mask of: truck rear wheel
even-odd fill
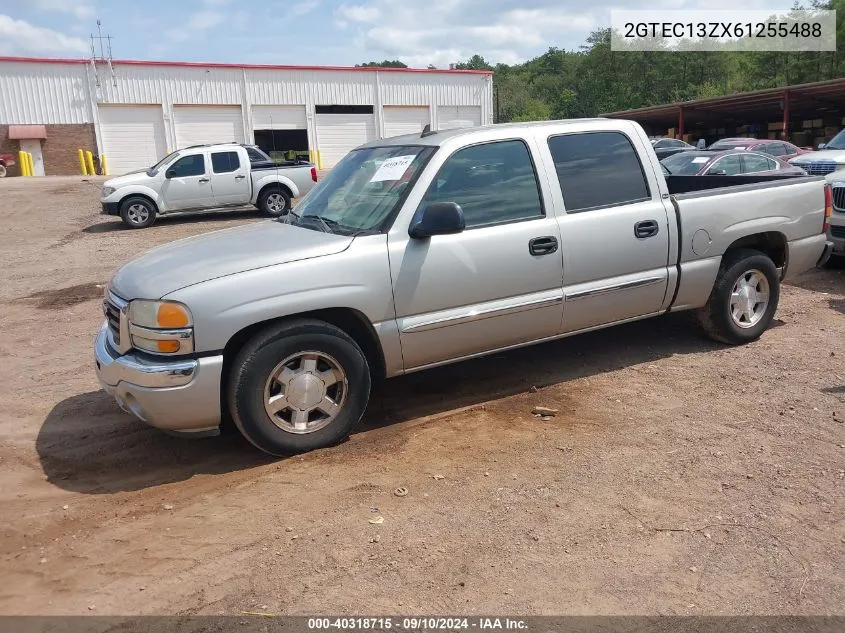
[[[260,193],[257,203],[257,207],[265,214],[272,217],[280,217],[289,211],[291,207],[291,198],[288,192],[282,187],[268,187]]]
[[[228,400],[233,421],[247,440],[263,451],[273,455],[299,453],[332,445],[346,438],[359,422],[366,408],[371,388],[370,372],[364,353],[351,337],[338,328],[325,322],[311,319],[299,319],[265,329],[248,341],[235,357],[230,374]]]
[[[730,344],[742,344],[758,339],[771,323],[779,301],[780,279],[774,263],[766,254],[752,249],[738,249],[726,253],[722,260],[719,272],[708,302],[698,313],[699,321],[706,333],[715,340]]]
[[[120,207],[120,215],[124,224],[130,228],[135,229],[146,228],[152,225],[155,221],[157,213],[155,206],[150,201],[145,198],[137,197],[130,197],[123,201]]]

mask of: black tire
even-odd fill
[[[284,187],[278,186],[271,186],[264,189],[260,194],[257,203],[258,209],[263,213],[271,217],[279,217],[289,212],[291,208],[291,197],[288,191]],[[283,202],[283,207],[279,208],[278,202]]]
[[[6,163],[0,162],[0,178],[5,178],[7,175],[7,168],[5,164]]]
[[[130,197],[122,202],[120,208],[120,216],[124,224],[128,227],[134,229],[139,229],[146,228],[152,225],[156,220],[157,210],[155,206],[150,200],[140,197]],[[144,211],[139,209],[143,207]]]
[[[751,249],[738,249],[726,253],[722,260],[719,272],[706,305],[698,311],[698,319],[700,324],[710,338],[725,343],[734,345],[743,344],[757,339],[770,326],[779,302],[780,278],[774,263],[768,256],[759,251]],[[748,271],[760,271],[768,283],[768,302],[760,319],[752,325],[742,327],[736,323],[732,316],[731,297],[735,285]]]
[[[371,376],[365,355],[353,339],[339,328],[322,321],[310,319],[297,319],[264,329],[247,342],[234,359],[228,382],[228,401],[232,419],[245,438],[262,451],[277,456],[304,452],[333,445],[345,439],[359,422],[365,411],[371,391]],[[345,400],[338,414],[325,426],[316,430],[300,434],[285,429],[273,422],[265,408],[265,387],[274,369],[288,357],[304,352],[314,352],[327,355],[334,359],[346,375]]]

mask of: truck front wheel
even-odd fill
[[[759,251],[751,249],[739,249],[727,252],[723,258],[717,278],[707,304],[698,312],[699,322],[708,335],[715,340],[730,344],[741,344],[758,339],[771,323],[779,301],[780,281],[774,262],[766,255]]]
[[[233,361],[228,386],[228,400],[233,421],[247,440],[263,451],[273,455],[299,453],[332,445],[346,438],[359,422],[366,408],[371,388],[370,372],[364,353],[352,338],[338,328],[325,322],[311,319],[299,319],[265,328],[244,345]]]
[[[260,211],[269,216],[274,217],[280,217],[289,211],[291,207],[291,198],[288,192],[281,187],[269,187],[262,191],[258,199],[257,204]]]
[[[155,206],[150,201],[145,198],[137,197],[131,197],[123,201],[120,207],[120,215],[124,224],[130,228],[135,229],[146,228],[152,225],[155,221],[157,213]]]

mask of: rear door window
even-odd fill
[[[228,151],[224,152],[213,152],[211,155],[212,166],[214,174],[234,172],[240,168],[240,160],[237,152],[233,151]]]
[[[777,169],[777,163],[772,159],[761,155],[751,154],[743,154],[744,168],[744,173],[755,173]]]
[[[567,214],[644,201],[650,199],[649,188],[637,153],[627,136],[619,132],[590,132],[549,137],[548,144],[554,162]]]

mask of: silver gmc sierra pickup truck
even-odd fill
[[[631,121],[594,119],[490,126],[376,140],[352,151],[285,217],[188,238],[155,249],[122,267],[109,283],[104,302],[106,320],[96,339],[96,370],[102,384],[124,410],[168,432],[214,434],[229,416],[247,439],[267,453],[282,454],[324,447],[345,438],[364,414],[374,380],[678,310],[697,310],[700,322],[709,336],[733,345],[759,338],[773,320],[781,282],[827,260],[831,246],[825,235],[831,204],[830,191],[821,178],[801,177],[725,186],[718,175],[688,180],[665,176],[643,129]]]

